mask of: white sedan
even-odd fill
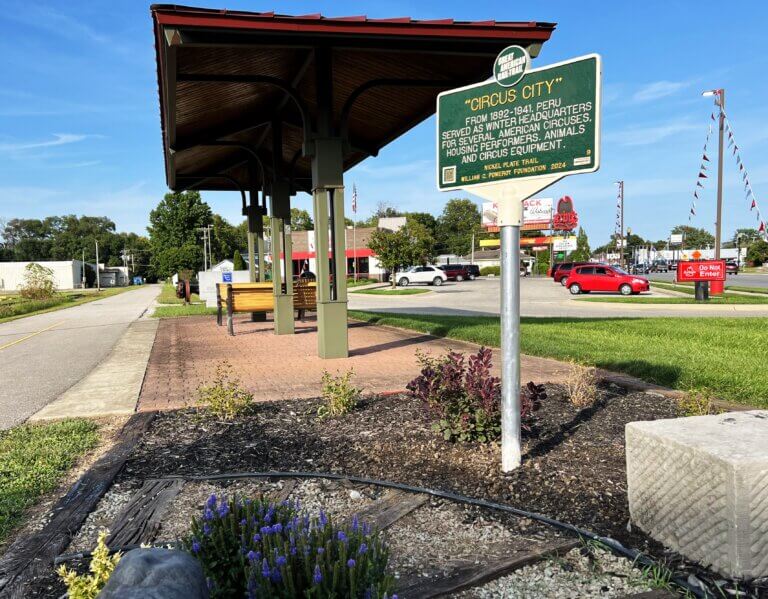
[[[414,266],[402,271],[398,271],[394,276],[398,286],[404,287],[414,283],[421,283],[438,286],[442,285],[447,279],[446,274],[441,270],[432,266]]]

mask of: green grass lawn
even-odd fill
[[[27,300],[16,294],[0,295],[0,323],[24,317],[71,307],[119,294],[137,288],[131,285],[130,287],[119,287],[103,289],[99,293],[94,289],[67,291],[57,292],[53,297],[43,300]]]
[[[727,290],[735,291],[739,291],[751,293],[762,294],[768,294],[768,288],[751,287],[747,286],[735,285],[725,285]]]
[[[710,300],[703,302],[699,302],[693,297],[674,297],[622,296],[602,296],[580,297],[576,301],[615,303],[644,304],[689,304],[712,305],[761,304],[768,304],[768,297],[753,297],[726,293],[721,296],[710,296]]]
[[[768,331],[768,318],[653,318],[641,319],[619,318],[594,319],[544,318],[523,318],[521,322],[521,349],[523,353],[579,362],[629,374],[654,383],[682,390],[705,388],[724,399],[744,404],[768,408],[768,377],[764,374],[768,356],[765,341]],[[498,317],[474,317],[379,313],[350,311],[350,317],[378,324],[394,326],[495,347],[500,346],[500,322]]]
[[[157,300],[159,304],[179,305],[183,305],[184,300],[176,297],[176,290],[174,285],[170,283],[165,283],[162,287],[161,292]],[[191,294],[190,302],[195,303],[200,301],[199,294]]]
[[[365,289],[351,292],[358,294],[381,295],[397,295],[401,296],[406,295],[415,295],[428,293],[432,290],[428,289],[410,288],[398,289],[394,289],[388,288]]]
[[[375,279],[362,278],[358,278],[356,282],[352,277],[347,280],[347,287],[350,288],[367,285],[380,282]]]
[[[679,291],[685,293],[694,294],[695,292],[693,283],[689,282],[675,283],[655,281],[651,280],[652,285],[663,289]],[[725,285],[726,295],[739,295],[737,294],[728,294],[727,291],[737,291],[764,295],[768,295],[768,288],[753,287],[737,285]]]
[[[208,315],[214,315],[218,312],[216,308],[209,308],[203,303],[191,304],[186,306],[182,305],[176,305],[158,306],[151,317],[162,318],[172,318],[189,316]]]
[[[98,433],[96,424],[86,420],[77,419],[42,425],[26,425],[0,432],[0,541],[4,540],[10,532],[19,524],[26,509],[33,505],[40,496],[55,489],[65,475],[74,465],[78,458],[97,444]]]

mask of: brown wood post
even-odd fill
[[[218,284],[216,284],[217,316],[217,325],[220,326],[222,325],[222,302],[220,292],[220,288]]]
[[[228,331],[231,336],[234,336],[233,325],[233,289],[231,284],[227,284],[227,323]]]

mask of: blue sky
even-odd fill
[[[712,102],[700,95],[703,89],[726,87],[728,112],[759,202],[768,192],[768,78],[768,45],[763,34],[768,10],[763,2],[736,2],[725,8],[714,2],[584,2],[560,1],[517,3],[477,0],[470,2],[250,2],[227,0],[205,6],[298,14],[318,11],[328,16],[364,14],[374,17],[454,18],[464,20],[537,20],[558,22],[558,28],[534,64],[540,66],[593,51],[602,54],[604,71],[602,167],[598,173],[568,177],[539,196],[570,195],[593,245],[603,244],[614,229],[616,179],[625,179],[626,221],[637,234],[654,239],[665,238],[673,225],[686,222]],[[0,25],[0,218],[33,217],[69,213],[110,216],[121,230],[145,233],[148,214],[165,192],[153,43],[148,3],[133,1],[91,1],[47,2],[4,0]],[[365,217],[382,200],[404,210],[426,210],[438,215],[451,195],[436,192],[434,177],[434,121],[430,119],[345,175],[349,188],[355,182],[359,192],[359,217]],[[755,226],[730,153],[726,157],[724,236],[736,227]],[[236,194],[204,193],[214,210],[236,223],[240,218]],[[714,183],[708,183],[693,225],[712,229],[714,218]],[[309,209],[309,196],[298,196],[296,206]],[[761,203],[768,216],[768,197]]]

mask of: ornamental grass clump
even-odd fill
[[[492,361],[492,350],[482,347],[478,352],[467,359],[462,353],[452,352],[436,358],[420,352],[416,353],[421,369],[420,375],[407,385],[408,392],[422,400],[437,420],[433,425],[434,430],[440,432],[445,440],[490,442],[499,439],[501,432],[501,378],[491,375]],[[521,397],[521,415],[522,427],[529,431],[528,422],[546,394],[537,386],[530,383],[539,393],[532,395],[528,386]]]
[[[201,564],[208,581],[211,597],[285,598],[294,597],[329,598],[335,597],[396,598],[392,593],[394,579],[385,572],[388,559],[388,549],[375,531],[355,518],[344,526],[335,525],[321,510],[317,517],[311,517],[305,512],[300,511],[297,503],[285,501],[277,505],[261,498],[255,500],[219,499],[213,494],[206,503],[202,517],[193,519],[190,535],[184,540],[184,546]]]

